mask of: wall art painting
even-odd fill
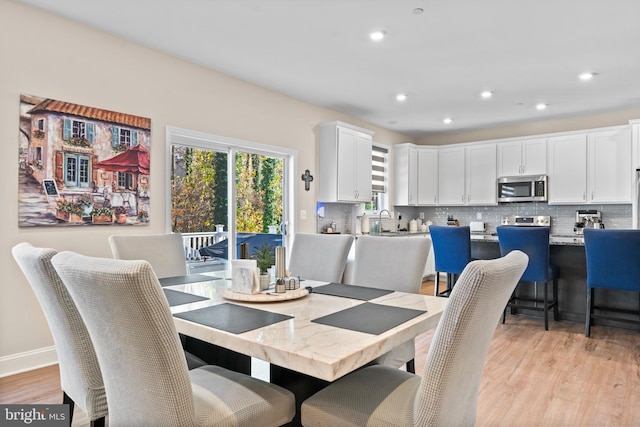
[[[132,225],[148,224],[150,200],[150,119],[138,116],[24,94],[20,98],[19,151],[19,227],[43,226]]]

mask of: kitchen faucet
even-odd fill
[[[381,234],[383,230],[382,227],[382,214],[383,212],[387,212],[387,213],[391,219],[391,215],[389,211],[390,210],[384,209],[380,210],[379,213],[378,230],[379,234]]]

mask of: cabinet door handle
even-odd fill
[[[587,193],[583,192],[583,201],[586,201],[586,194]]]
[[[594,198],[594,193],[592,190],[591,195],[591,200],[595,199]]]

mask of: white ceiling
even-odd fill
[[[155,49],[317,105],[328,107],[374,124],[419,138],[434,133],[496,126],[640,107],[640,0],[134,0],[18,0]],[[378,28],[388,35],[382,42],[372,42],[367,35]],[[576,76],[586,70],[599,74],[589,82],[581,82]],[[480,92],[487,89],[496,93],[491,100],[481,99]],[[394,98],[401,91],[409,98],[400,104]],[[539,101],[549,105],[543,112],[534,108]],[[450,125],[442,124],[445,116],[454,119]],[[423,8],[423,14],[413,14],[414,8]]]

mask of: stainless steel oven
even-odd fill
[[[504,177],[498,179],[497,184],[497,188],[498,202],[523,202],[544,201],[548,201],[548,179],[546,175],[538,175],[534,176],[526,176]]]

